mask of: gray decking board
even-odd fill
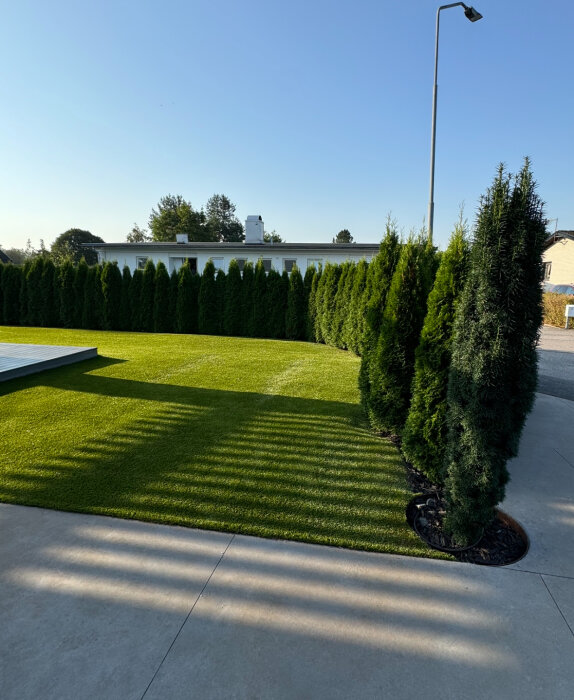
[[[97,347],[60,346],[25,344],[0,343],[0,382],[16,378],[89,359],[97,356]]]

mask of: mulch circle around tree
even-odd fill
[[[444,503],[440,490],[411,465],[407,465],[407,477],[412,490],[419,493],[408,504],[406,512],[407,521],[424,542],[433,548],[447,552],[459,561],[490,566],[502,566],[514,563],[520,559],[527,553],[529,544],[527,535],[519,523],[498,509],[494,520],[484,531],[479,541],[466,548],[456,547],[441,526],[444,513]]]

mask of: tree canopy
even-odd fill
[[[160,199],[156,209],[152,209],[148,225],[151,231],[153,241],[176,241],[176,234],[187,234],[190,241],[209,241],[216,240],[211,233],[206,225],[206,217],[203,211],[195,211],[190,202],[184,200],[182,196],[169,194]]]
[[[353,237],[348,229],[343,229],[338,232],[336,237],[331,241],[336,244],[349,243],[353,243]]]
[[[242,242],[245,237],[243,227],[235,215],[236,205],[232,203],[228,197],[222,194],[214,194],[208,201],[205,208],[205,214],[207,221],[207,227],[215,240],[226,242]]]
[[[75,265],[84,257],[88,265],[98,264],[97,252],[89,248],[82,247],[82,244],[96,243],[104,243],[103,239],[86,230],[76,228],[72,228],[59,235],[51,245],[51,251],[52,257],[56,263],[60,263],[69,258]]]

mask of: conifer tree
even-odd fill
[[[200,282],[198,301],[198,331],[200,334],[211,335],[217,334],[218,327],[217,316],[217,303],[215,283],[215,266],[210,258],[206,264]]]
[[[142,314],[142,300],[143,278],[143,270],[139,269],[134,269],[129,291],[130,305],[132,316],[132,322],[131,329],[138,332],[143,330],[144,326]]]
[[[59,324],[65,328],[70,328],[74,327],[75,319],[75,292],[74,287],[75,273],[73,265],[71,261],[67,259],[59,269],[58,285],[59,293]]]
[[[4,325],[14,326],[18,325],[22,325],[20,319],[20,293],[21,287],[24,277],[22,268],[9,263],[5,265],[2,280],[3,300],[2,298],[3,306],[1,310]]]
[[[375,429],[400,436],[407,416],[411,396],[410,391],[414,368],[415,353],[426,312],[427,297],[432,283],[430,276],[433,252],[421,238],[411,237],[403,247],[390,286],[382,319],[379,337],[369,368],[370,394],[368,400],[368,411],[371,422]]]
[[[363,310],[361,305],[365,288],[368,268],[368,264],[365,259],[361,259],[356,266],[350,298],[348,312],[343,324],[343,335],[347,348],[356,354],[360,354],[360,338],[359,329],[362,322]]]
[[[228,336],[237,336],[241,335],[242,329],[242,281],[241,274],[237,260],[233,259],[230,262],[228,271],[225,295],[224,314],[224,333]]]
[[[312,311],[314,316],[313,327],[313,333],[316,343],[325,343],[322,332],[323,308],[323,299],[326,280],[323,269],[321,266],[318,272],[316,292]]]
[[[382,319],[388,292],[401,251],[401,246],[396,229],[396,224],[388,217],[385,235],[381,242],[378,255],[369,263],[362,304],[362,316],[358,331],[359,335],[359,348],[361,356],[361,363],[359,373],[359,386],[362,404],[368,410],[369,398],[371,393],[370,376],[373,357],[378,344]]]
[[[38,256],[32,262],[27,270],[26,279],[27,301],[27,314],[24,320],[26,325],[35,326],[40,326],[42,323],[42,305],[43,301],[42,290],[42,275],[44,267],[44,256]]]
[[[533,404],[537,378],[536,346],[542,318],[542,248],[546,237],[543,205],[536,192],[528,158],[519,174],[514,180],[501,165],[493,184],[481,200],[471,253],[470,269],[456,314],[448,392],[447,503],[446,526],[459,544],[467,544],[477,538],[493,518],[495,506],[503,499],[508,478],[507,460],[516,455],[524,421]]]
[[[319,281],[322,274],[322,269],[320,266],[319,269],[315,269],[311,285],[307,307],[306,338],[309,342],[319,342],[315,333],[317,322],[317,304]]]
[[[327,263],[322,276],[323,288],[321,301],[322,307],[320,311],[320,317],[321,337],[326,344],[333,345],[333,325],[335,306],[335,299],[339,281],[342,271],[342,267],[338,265]]]
[[[428,308],[415,358],[415,372],[413,382],[411,403],[403,435],[402,448],[408,460],[434,483],[440,485],[444,483],[444,464],[448,430],[446,418],[447,410],[447,392],[455,311],[466,277],[468,262],[469,245],[466,236],[466,230],[462,217],[456,227],[447,250],[443,255],[428,301]]]
[[[305,293],[302,276],[297,267],[293,265],[289,279],[289,285],[285,326],[285,330],[286,338],[290,340],[303,340],[305,337],[306,326],[305,319]]]
[[[224,332],[223,326],[225,302],[225,293],[227,281],[227,278],[223,269],[219,269],[216,274],[215,281],[216,314],[216,333],[220,335]]]
[[[152,260],[148,259],[144,268],[143,272],[141,292],[141,329],[145,332],[153,332],[154,328],[154,311],[155,289],[155,275],[156,269]]]
[[[284,287],[281,275],[275,269],[271,269],[267,277],[266,312],[268,337],[275,339],[281,339],[285,338],[285,327],[286,299],[284,293]]]
[[[44,262],[40,284],[41,288],[40,324],[45,327],[53,327],[57,325],[59,318],[59,295],[57,291],[57,273],[55,265],[51,259],[47,258]]]
[[[5,265],[4,263],[0,261],[0,325],[4,324],[3,323],[3,282],[2,282]]]
[[[193,290],[191,269],[186,261],[179,270],[178,277],[178,290],[176,306],[176,325],[175,330],[179,333],[187,334],[192,332],[192,311],[191,313]]]
[[[122,287],[122,276],[116,263],[106,262],[103,266],[101,272],[102,312],[101,325],[104,330],[119,330],[120,326],[120,318]]]
[[[342,264],[342,273],[338,283],[337,293],[335,299],[335,313],[333,325],[333,342],[335,346],[344,349],[348,349],[347,339],[344,332],[344,327],[345,321],[348,317],[350,310],[351,295],[356,269],[356,264],[350,261]]]
[[[174,268],[170,276],[169,301],[169,326],[170,332],[177,332],[176,328],[177,310],[176,312],[179,279],[178,270]]]
[[[242,281],[242,334],[246,337],[252,337],[252,322],[254,283],[254,271],[252,263],[248,261],[244,265]]]
[[[262,259],[259,259],[255,266],[253,289],[253,301],[251,319],[251,325],[248,332],[249,336],[258,337],[268,337],[268,332],[267,327],[268,323],[267,312],[267,278]]]
[[[164,263],[159,261],[156,267],[154,279],[154,296],[153,319],[153,331],[159,333],[164,333],[172,331],[170,315],[170,279]]]
[[[189,310],[190,318],[190,333],[199,333],[199,295],[201,284],[201,276],[192,272],[191,279],[191,305]]]
[[[74,328],[86,328],[83,324],[83,316],[86,280],[88,271],[88,265],[83,257],[75,270],[73,287],[75,300],[74,307]]]
[[[120,329],[124,331],[128,331],[132,330],[132,312],[131,305],[130,290],[132,279],[131,271],[128,265],[125,265],[122,272],[122,283],[120,309]]]
[[[99,302],[98,287],[100,283],[99,276],[99,269],[97,265],[93,265],[88,268],[85,280],[83,303],[82,328],[86,329],[95,330],[99,328],[99,319],[100,315]]]

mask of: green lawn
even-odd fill
[[[400,453],[389,443],[374,436],[365,425],[358,403],[357,376],[359,361],[354,355],[320,345],[220,337],[98,332],[0,327],[0,341],[98,347],[100,358],[0,384],[0,411],[3,443],[0,459],[0,501],[218,530],[420,556],[442,556],[425,547],[405,524],[405,507],[411,495],[406,486]]]

